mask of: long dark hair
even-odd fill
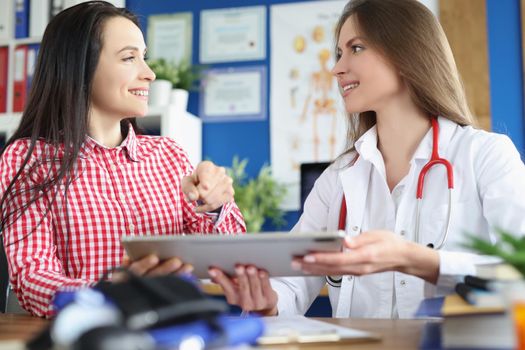
[[[474,124],[473,118],[466,99],[464,90],[449,43],[441,26],[430,10],[416,0],[351,0],[345,7],[337,23],[335,33],[335,42],[337,46],[341,29],[346,21],[354,15],[359,33],[366,39],[367,44],[375,48],[401,75],[415,104],[429,116],[442,116],[462,126]],[[344,155],[354,150],[353,143],[377,122],[375,112],[370,111],[351,115],[348,119],[348,148]]]
[[[64,184],[65,191],[61,194],[66,198],[67,189],[74,179],[75,165],[82,145],[87,135],[93,78],[99,59],[103,44],[103,34],[104,24],[113,17],[124,17],[139,26],[137,17],[125,9],[116,7],[106,1],[89,1],[69,8],[56,15],[47,26],[41,44],[29,97],[18,128],[0,153],[0,158],[11,143],[19,139],[30,138],[30,145],[21,166],[5,190],[0,201],[0,235],[8,223],[13,222],[34,202],[50,192],[52,198],[48,205],[46,215],[58,194],[59,184]],[[39,162],[57,162],[58,170],[54,172],[48,171],[44,179],[37,184],[25,190],[31,192],[31,200],[22,207],[7,211],[7,202],[19,195],[21,190],[15,190],[17,181],[25,181],[38,166],[29,163],[39,140],[45,142],[45,150]],[[121,120],[121,129],[124,135],[129,129],[129,124],[139,133],[135,118]]]

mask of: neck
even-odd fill
[[[390,107],[381,111],[376,111],[377,120],[378,148],[383,156],[385,163],[392,162],[399,162],[408,163],[412,158],[421,141],[431,126],[428,116],[411,103],[409,105],[403,104]]]
[[[88,133],[90,137],[97,141],[99,143],[107,147],[117,147],[122,143],[123,139],[120,123],[120,119],[116,118],[107,117],[103,117],[99,114],[94,111],[90,116]]]

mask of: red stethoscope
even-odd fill
[[[422,202],[425,177],[430,169],[435,165],[443,165],[446,169],[449,193],[447,220],[444,232],[441,237],[439,243],[435,245],[432,243],[427,244],[428,247],[438,249],[442,248],[446,241],[448,236],[451,218],[452,206],[452,192],[454,185],[452,164],[447,160],[439,156],[438,150],[439,126],[437,118],[431,118],[431,123],[433,140],[432,147],[432,153],[430,159],[423,167],[419,175],[418,180],[416,197],[417,201],[416,221],[415,230],[415,242],[419,242],[420,220],[420,213]],[[344,231],[346,228],[346,224],[347,210],[345,196],[343,195],[339,217],[338,229]]]

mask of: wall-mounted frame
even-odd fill
[[[266,70],[265,66],[250,66],[244,67],[211,69],[204,72],[202,82],[202,90],[200,94],[200,115],[204,122],[234,121],[240,121],[263,120],[266,118],[266,98],[267,94],[266,77]]]
[[[201,12],[200,39],[200,63],[206,63],[227,62],[253,60],[263,60],[266,55],[266,6],[252,6],[248,7],[213,10],[206,10]]]
[[[148,25],[147,40],[149,56],[154,59],[163,58],[169,61],[179,62],[183,60],[190,62],[192,61],[192,24],[193,16],[191,12],[182,13],[163,15],[152,15],[148,17]]]

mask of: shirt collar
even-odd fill
[[[379,152],[377,145],[378,138],[377,133],[377,127],[378,126],[374,125],[361,136],[355,143],[355,148],[359,155],[361,157],[366,160],[370,160],[375,157],[376,157]]]
[[[139,161],[140,156],[139,158],[138,140],[132,125],[130,124],[126,138],[122,142],[119,146],[112,148],[117,150],[118,148],[126,150],[128,157],[133,161]],[[80,150],[79,156],[83,158],[88,158],[92,154],[93,150],[97,147],[104,149],[113,149],[101,144],[97,141],[89,136],[86,136],[85,140]]]
[[[379,152],[377,145],[377,126],[375,125],[362,135],[355,143],[356,150],[363,159],[371,161],[377,157]],[[449,144],[457,124],[443,117],[438,117],[439,133],[438,151],[440,155],[443,155]],[[413,159],[430,159],[432,151],[432,129],[429,129],[420,143],[414,155]]]

